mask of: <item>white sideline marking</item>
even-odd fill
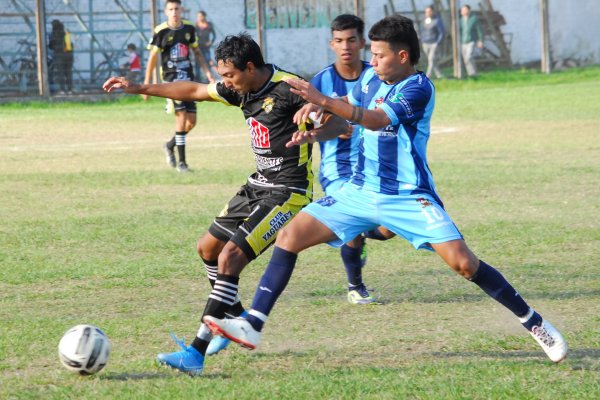
[[[431,134],[438,134],[453,133],[458,132],[458,128],[452,127],[435,127],[431,129]]]
[[[18,146],[0,146],[0,152],[23,152],[27,151],[56,152],[68,150],[101,151],[124,151],[134,149],[155,147],[160,150],[161,141],[147,139],[145,140],[132,140],[114,141],[94,142],[78,143],[58,144],[36,145],[35,144]],[[245,147],[250,145],[246,142],[242,143],[231,143],[227,144],[219,143],[202,143],[211,140],[215,140],[227,138],[245,138],[246,133],[242,134],[231,134],[212,136],[195,135],[187,145],[192,147],[201,146],[204,148],[214,148]],[[458,132],[458,128],[452,127],[433,127],[430,134],[445,134]]]

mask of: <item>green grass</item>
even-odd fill
[[[247,131],[239,110],[215,104],[199,104],[199,126],[190,134],[188,157],[194,173],[181,176],[165,166],[160,145],[173,132],[173,116],[164,115],[160,99],[145,103],[135,97],[93,104],[0,104],[0,398],[14,399],[286,398],[459,399],[595,399],[600,391],[600,317],[597,309],[600,298],[600,144],[597,127],[600,123],[600,70],[596,67],[548,75],[524,71],[481,74],[479,81],[439,81],[433,131],[429,147],[429,162],[445,205],[476,254],[499,268],[532,305],[563,331],[572,349],[567,360],[554,366],[512,316],[473,285],[456,276],[434,254],[416,251],[401,239],[369,244],[369,261],[363,275],[385,305],[373,307],[354,307],[345,302],[345,275],[337,251],[323,245],[301,253],[294,277],[269,319],[261,346],[254,353],[235,347],[207,361],[205,375],[194,379],[154,366],[155,354],[177,349],[167,333],[171,330],[191,341],[209,290],[194,244],[254,166]],[[105,329],[114,347],[107,368],[98,375],[83,378],[68,372],[58,361],[57,344],[64,331],[78,323],[93,323]],[[245,269],[241,281],[241,295],[247,305],[270,255],[269,251]]]

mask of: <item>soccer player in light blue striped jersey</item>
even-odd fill
[[[352,91],[355,85],[370,68],[369,63],[360,59],[360,52],[365,45],[363,20],[355,15],[343,14],[336,17],[331,24],[331,34],[330,47],[335,54],[336,58],[335,62],[322,70],[311,79],[311,84],[323,94],[335,98],[342,98]],[[338,137],[319,143],[321,156],[319,181],[326,195],[330,195],[338,191],[350,178],[352,174],[352,169],[358,159],[358,149],[360,138],[360,126],[353,123],[353,134],[349,137]],[[346,272],[348,281],[348,301],[352,304],[372,304],[377,303],[376,299],[369,293],[363,281],[362,270],[366,261],[366,255],[365,236],[382,241],[395,235],[384,228],[378,228],[367,232],[363,235],[359,235],[341,246],[340,253]]]
[[[328,243],[337,247],[361,232],[382,225],[411,242],[414,247],[433,250],[456,272],[477,285],[487,294],[513,313],[541,347],[552,361],[559,362],[567,356],[568,345],[558,330],[531,308],[500,272],[477,257],[466,244],[461,234],[445,210],[436,190],[426,158],[426,147],[430,132],[430,121],[434,106],[434,86],[425,74],[414,69],[420,57],[419,44],[412,20],[396,15],[379,20],[370,31],[373,70],[366,73],[348,97],[349,103],[323,95],[307,82],[291,79],[292,92],[336,115],[364,126],[363,140],[360,145],[358,163],[350,182],[335,193],[309,205],[278,235],[271,259],[260,281],[248,317],[232,320],[218,320],[208,316],[203,319],[210,329],[252,349],[258,345],[264,324],[275,302],[289,281],[299,252],[320,243]],[[314,139],[310,132],[296,134],[290,144],[301,144]]]

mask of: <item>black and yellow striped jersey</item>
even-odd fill
[[[175,29],[170,28],[166,22],[159,25],[154,29],[154,34],[148,46],[148,50],[153,51],[159,51],[161,58],[161,76],[163,81],[173,82],[174,81],[190,81],[194,79],[192,65],[190,59],[190,53],[192,49],[198,46],[196,36],[195,26],[190,22],[184,19],[181,26]]]
[[[257,171],[249,179],[249,183],[261,186],[284,186],[294,190],[312,194],[313,177],[312,166],[312,144],[304,144],[286,149],[285,145],[291,138],[293,133],[297,131],[298,127],[292,120],[295,113],[307,102],[303,99],[290,91],[290,86],[282,79],[286,77],[300,78],[295,75],[280,69],[275,65],[267,64],[267,68],[273,69],[271,77],[259,91],[242,94],[227,88],[222,83],[210,84],[208,88],[210,96],[214,99],[229,105],[239,106],[242,110],[250,131],[251,141],[251,147],[255,155]]]

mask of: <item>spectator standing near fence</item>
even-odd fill
[[[127,79],[134,83],[139,83],[141,75],[141,60],[136,50],[136,45],[130,42],[127,46],[128,55],[128,59],[124,66],[127,68]]]
[[[445,32],[443,22],[435,11],[433,6],[429,6],[424,9],[425,18],[421,27],[421,40],[424,53],[427,58],[428,64],[426,72],[427,77],[431,78],[433,71],[435,74],[436,78],[442,78],[444,77],[441,71],[437,65],[437,51],[439,46],[444,38]]]
[[[469,5],[465,5],[461,8],[460,31],[460,35],[461,51],[462,57],[467,73],[469,77],[476,77],[477,71],[474,56],[474,52],[475,46],[480,49],[483,48],[483,33],[478,18],[471,13],[471,8]]]
[[[198,40],[199,49],[210,68],[215,68],[215,64],[211,53],[211,49],[216,39],[216,35],[213,23],[207,20],[206,16],[206,12],[201,10],[197,14],[196,29]],[[197,77],[200,81],[199,66],[196,66]]]
[[[49,47],[53,52],[53,59],[54,67],[53,72],[54,82],[59,85],[59,94],[72,93],[72,72],[74,60],[73,53],[73,45],[70,37],[70,33],[65,29],[63,23],[56,19],[52,21],[52,29],[49,41]]]

